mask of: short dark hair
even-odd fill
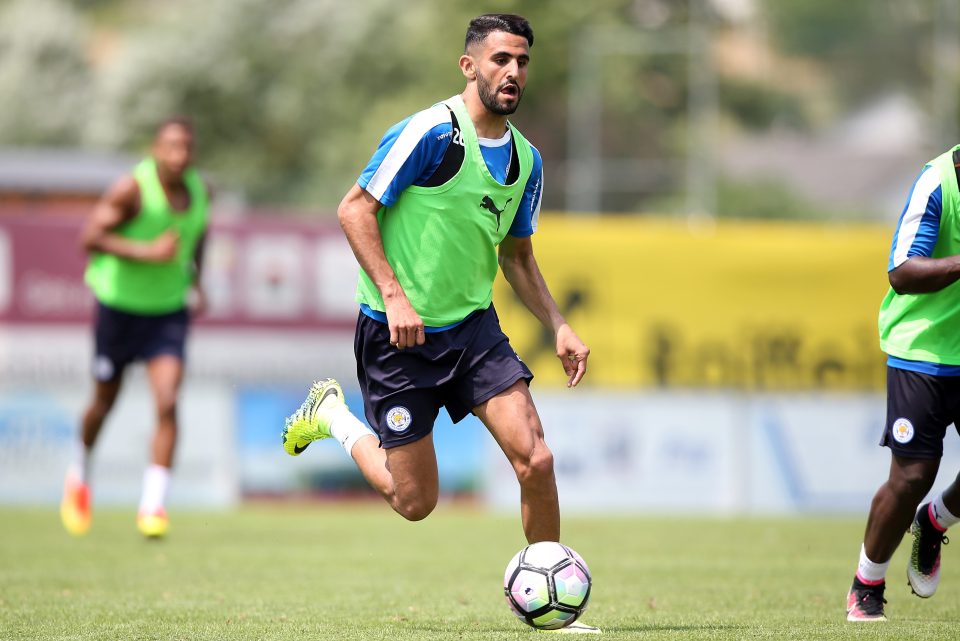
[[[469,24],[465,39],[465,51],[472,43],[481,44],[491,32],[500,31],[523,37],[527,40],[529,46],[533,47],[534,39],[533,29],[524,17],[513,14],[484,14],[473,19]]]
[[[155,138],[161,134],[167,127],[174,126],[179,126],[186,130],[189,134],[194,135],[194,127],[192,119],[185,115],[172,115],[162,120],[156,127],[154,131],[154,136]]]

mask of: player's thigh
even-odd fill
[[[95,311],[94,334],[94,359],[92,371],[95,382],[107,384],[103,387],[104,394],[112,386],[108,384],[118,381],[122,376],[126,366],[135,360],[140,341],[137,317],[108,307],[98,302]]]
[[[473,409],[473,413],[480,419],[493,436],[510,461],[514,463],[528,461],[538,449],[546,451],[542,424],[525,380],[520,379],[506,389]]]
[[[416,440],[385,449],[387,467],[393,480],[395,494],[399,502],[410,504],[416,503],[429,510],[435,507],[439,494],[438,468],[432,432]]]
[[[940,377],[889,367],[887,378],[887,414],[884,432],[880,444],[889,448],[895,456],[905,459],[940,459],[943,452],[943,441],[947,426],[954,420],[955,390],[949,377]]]
[[[144,329],[144,337],[139,349],[139,356],[146,362],[148,374],[158,404],[162,407],[174,404],[183,378],[186,340],[189,326],[189,315],[182,309],[171,313],[143,319]]]
[[[183,380],[184,366],[183,360],[179,356],[171,354],[160,354],[149,359],[146,363],[146,369],[151,388],[157,405],[161,410],[171,408],[175,406],[178,393]]]

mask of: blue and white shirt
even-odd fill
[[[464,144],[455,140],[450,111],[444,104],[438,103],[395,124],[384,135],[375,153],[357,181],[358,185],[387,207],[394,205],[402,192],[411,185],[423,185],[429,180],[440,165],[450,144]],[[538,150],[531,144],[533,164],[517,213],[507,235],[519,238],[530,237],[537,230],[543,190],[542,159]],[[508,129],[500,139],[478,138],[482,156],[491,176],[505,185],[512,156],[512,132]],[[386,315],[361,304],[361,311],[366,315],[381,322],[387,322]],[[456,325],[424,328],[427,333],[446,330]]]
[[[939,235],[942,206],[941,179],[938,170],[931,165],[927,165],[915,181],[900,217],[893,239],[888,264],[888,272],[898,267],[910,257],[918,256],[931,257]]]
[[[888,272],[892,271],[912,257],[918,256],[927,257],[932,256],[939,235],[943,201],[940,174],[934,166],[928,164],[914,182],[894,234],[888,264]],[[920,361],[915,361],[888,356],[887,364],[892,367],[937,376],[960,376],[960,366]]]
[[[386,207],[395,204],[401,192],[411,185],[422,185],[431,177],[439,166],[449,145],[453,135],[450,112],[444,104],[439,103],[396,124],[387,131],[375,153],[357,181],[359,185]],[[540,210],[543,186],[542,159],[538,150],[532,144],[533,166],[518,211],[508,234],[518,238],[528,237],[536,231]],[[509,128],[500,139],[479,138],[481,153],[492,176],[501,183],[505,183],[511,157],[512,137]]]

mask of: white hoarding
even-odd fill
[[[886,415],[883,395],[807,395],[656,393],[598,393],[580,389],[535,395],[548,442],[553,452],[562,510],[566,513],[590,511],[732,513],[865,512],[874,493],[887,476],[890,453],[877,445]],[[488,502],[497,508],[513,510],[520,504],[516,478],[492,438],[487,448],[486,489]],[[944,489],[960,470],[960,439],[951,427],[945,441],[944,459],[934,491]]]
[[[89,386],[59,387],[15,386],[4,387],[0,397],[0,503],[49,504],[60,500],[64,473],[74,451],[80,415],[88,398]],[[188,381],[179,406],[180,431],[170,498],[171,506],[228,506],[237,502],[236,453],[233,432],[232,395],[227,385]],[[141,371],[134,371],[125,383],[120,398],[103,429],[93,457],[92,482],[95,505],[136,505],[140,494],[143,471],[148,462],[155,414],[149,388]]]

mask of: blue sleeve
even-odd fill
[[[515,218],[508,232],[510,236],[521,238],[530,237],[536,230],[539,216],[542,197],[543,185],[542,158],[538,150],[531,144],[531,149],[533,157],[533,167],[529,177]]]
[[[888,264],[888,273],[911,257],[918,256],[931,257],[939,237],[942,208],[942,190],[938,173],[932,166],[927,166],[914,183],[898,223],[893,239]]]
[[[919,256],[930,257],[933,253],[939,235],[942,207],[941,192],[938,190],[931,194],[927,208],[918,228],[916,239],[908,252],[908,257]]]
[[[356,182],[386,207],[393,205],[405,189],[411,185],[423,183],[433,174],[439,165],[450,142],[452,129],[447,109],[443,107],[442,112],[432,109],[420,112],[394,125],[387,131],[370,161]]]

